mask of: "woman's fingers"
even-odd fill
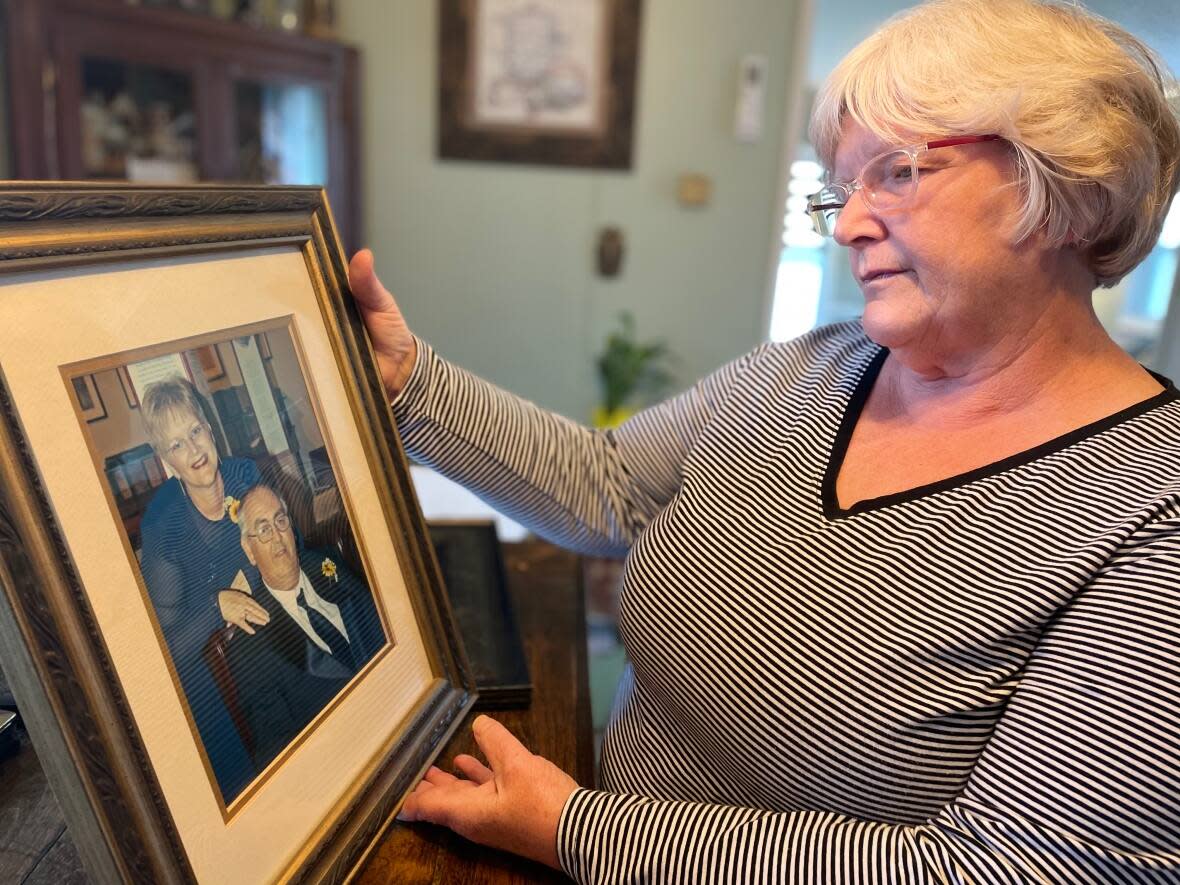
[[[454,766],[460,778],[432,766],[404,803],[398,818],[403,821],[421,821],[448,827],[466,838],[557,867],[556,836],[562,808],[578,784],[550,762],[529,752],[503,725],[486,716],[478,716],[472,726],[476,742],[489,761],[487,765],[467,753],[455,756]]]
[[[480,750],[488,761],[489,768],[499,771],[516,757],[523,755],[531,757],[531,753],[512,733],[497,721],[486,715],[481,715],[473,721],[472,729],[475,740]]]
[[[489,782],[493,777],[493,771],[475,757],[465,754],[455,756],[454,763],[455,769],[464,777],[480,785]]]
[[[471,804],[473,797],[472,791],[478,790],[478,786],[470,781],[459,779],[432,766],[422,780],[405,800],[397,818],[405,822],[419,821],[443,825],[459,830],[464,829],[472,818],[473,808]]]
[[[247,598],[243,604],[245,611],[245,617],[256,624],[265,625],[269,622],[270,616],[266,609],[258,603],[252,599]]]
[[[381,283],[375,272],[372,253],[366,249],[354,255],[349,268],[349,285],[360,311],[376,354],[383,381],[390,396],[396,396],[408,380],[416,358],[417,346],[393,297]]]
[[[253,635],[256,631],[250,624],[263,625],[269,623],[270,617],[266,609],[248,595],[233,589],[220,591],[218,598],[219,607],[223,618],[226,622],[235,625],[247,633]]]
[[[446,786],[459,781],[455,776],[440,769],[432,765],[428,770],[424,777],[424,781],[435,786]]]
[[[349,284],[354,297],[363,308],[370,311],[384,312],[397,309],[394,299],[381,283],[375,272],[373,254],[369,249],[362,249],[353,256],[349,268]]]
[[[395,819],[405,822],[412,822],[418,820],[420,795],[434,789],[434,785],[423,779],[405,799]]]

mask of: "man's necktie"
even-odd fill
[[[355,662],[349,642],[333,624],[322,614],[316,609],[307,604],[307,600],[302,589],[297,598],[297,604],[305,612],[314,631],[328,646],[333,657],[351,671],[355,672],[356,668]]]

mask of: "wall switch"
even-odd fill
[[[711,179],[706,175],[694,173],[680,175],[678,180],[677,189],[678,199],[681,205],[687,207],[701,207],[707,205],[710,201],[712,186]]]
[[[755,142],[762,136],[768,65],[767,56],[756,54],[747,54],[740,62],[738,91],[735,115],[735,125],[734,134],[738,141],[750,143]]]

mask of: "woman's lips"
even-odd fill
[[[196,461],[190,464],[190,469],[194,470],[199,469],[204,466],[208,463],[208,456],[203,456]]]
[[[906,271],[898,269],[882,270],[872,271],[863,275],[861,279],[862,285],[866,285],[871,283],[880,281],[882,282],[905,273]]]

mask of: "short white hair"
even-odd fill
[[[1112,286],[1152,251],[1178,183],[1180,124],[1168,98],[1176,93],[1176,82],[1152,50],[1122,28],[1077,6],[1032,0],[935,0],[899,14],[859,45],[835,69],[817,95],[810,136],[824,165],[831,168],[845,121],[851,119],[883,139],[900,143],[969,134],[1000,133],[1013,147],[1023,206],[1014,232],[1017,243],[1042,230],[1049,246],[1076,245],[1087,259],[1097,285]]]

